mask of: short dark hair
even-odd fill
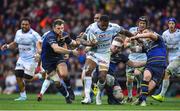
[[[28,21],[30,25],[31,23],[31,19],[27,17],[25,17],[21,19],[20,22],[21,24],[22,22],[23,21]]]
[[[139,17],[138,21],[142,21],[146,22],[146,26],[149,27],[149,18],[146,16],[142,16],[140,17]]]
[[[109,22],[109,16],[107,15],[103,15],[100,17],[100,21]]]
[[[53,22],[52,26],[55,27],[56,25],[60,25],[66,23],[61,19],[55,19]]]

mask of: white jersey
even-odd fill
[[[169,28],[168,30],[164,31],[162,35],[163,38],[167,47],[169,50],[168,57],[169,55],[169,61],[171,61],[178,58],[179,55],[180,57],[180,29],[176,29],[176,31],[172,33],[169,32]]]
[[[125,29],[117,24],[111,23],[109,23],[108,28],[104,31],[103,31],[98,27],[97,22],[96,22],[92,24],[87,28],[85,33],[87,34],[89,33],[93,33],[97,38],[98,43],[97,44],[96,50],[93,50],[93,52],[98,53],[110,53],[110,48],[112,40],[112,38],[116,36],[121,30],[123,30]]]
[[[134,53],[134,52],[128,55],[130,56],[128,58],[133,61],[146,61],[147,59],[147,57],[145,53]],[[129,29],[130,32],[134,34],[135,33],[138,31],[138,27],[133,27]]]
[[[14,41],[18,44],[19,54],[19,58],[21,58],[23,60],[27,61],[31,61],[33,58],[34,60],[34,56],[36,52],[36,44],[38,40],[39,42],[41,38],[39,34],[32,29],[30,29],[27,33],[23,33],[21,29],[17,31],[15,37]]]

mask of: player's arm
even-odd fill
[[[78,55],[77,51],[73,50],[69,50],[59,46],[57,43],[52,43],[51,46],[54,51],[55,52],[60,54],[64,53],[62,54],[69,54]]]
[[[146,33],[138,34],[132,37],[131,36],[131,40],[135,40],[139,38],[149,38],[154,41],[157,41],[158,39],[158,38],[157,34],[156,34],[152,32],[148,32]]]
[[[1,50],[12,49],[16,48],[17,47],[17,43],[14,41],[8,44],[4,44],[1,48]]]
[[[135,67],[135,68],[144,66],[146,63],[145,61],[140,62],[136,62],[134,61],[128,60],[128,62],[126,63],[128,66]]]
[[[41,54],[42,50],[42,41],[37,41],[36,46],[38,55],[39,54]]]
[[[134,36],[132,33],[125,29],[122,30],[118,33],[124,35],[126,35],[124,36],[130,37]]]

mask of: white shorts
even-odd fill
[[[87,58],[93,60],[91,61],[97,62],[95,63],[99,66],[103,66],[107,67],[107,71],[108,70],[110,62],[111,53],[97,53],[89,51],[87,54]],[[101,70],[100,68],[99,70]]]
[[[35,70],[38,64],[38,63],[33,60],[31,61],[25,61],[20,58],[19,58],[16,64],[15,70],[24,70],[24,73],[31,76],[34,76]]]
[[[176,60],[171,61],[167,67],[167,69],[165,70],[167,70],[169,74],[174,75],[180,77],[180,59],[176,59]]]
[[[147,57],[145,53],[133,53],[129,54],[129,57],[128,58],[133,61],[147,61]]]

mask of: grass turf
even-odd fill
[[[117,105],[108,105],[106,101],[106,96],[103,97],[103,105],[97,106],[95,103],[87,105],[83,105],[80,103],[81,99],[81,97],[79,96],[77,96],[75,102],[74,100],[73,104],[66,104],[64,98],[61,96],[60,96],[53,94],[45,94],[43,98],[43,101],[39,102],[37,102],[35,94],[28,94],[28,100],[24,101],[14,101],[14,98],[17,98],[19,94],[7,95],[0,94],[0,110],[79,110],[102,110],[180,110],[180,98],[167,98],[166,101],[161,103],[153,100],[150,98],[148,98],[148,106],[144,107],[136,106],[132,106],[131,104]]]

